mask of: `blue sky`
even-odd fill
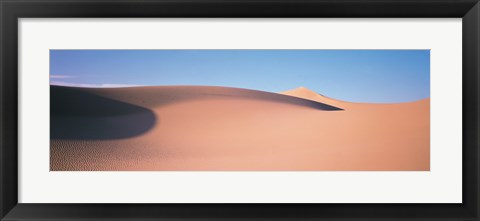
[[[430,97],[430,50],[424,50],[50,50],[50,84],[86,87],[108,87],[170,85],[202,85],[235,87],[275,92],[279,92],[303,86],[326,96],[347,101],[360,102],[389,103],[413,101]]]

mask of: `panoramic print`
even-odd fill
[[[430,50],[50,50],[50,171],[430,171]]]

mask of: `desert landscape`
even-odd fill
[[[430,99],[398,103],[356,103],[343,101],[321,95],[307,88],[301,87],[278,93],[228,87],[202,86],[159,86],[104,88],[88,88],[51,85],[51,118],[50,171],[57,171],[430,171]]]

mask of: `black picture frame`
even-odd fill
[[[90,0],[0,0],[1,57],[0,62],[1,71],[0,78],[1,87],[0,94],[0,155],[0,214],[1,220],[133,220],[188,220],[192,219],[215,220],[358,220],[380,219],[393,220],[479,220],[479,144],[478,140],[479,106],[479,56],[480,6],[477,0],[255,0],[117,0],[113,1],[105,0],[94,1]],[[215,18],[238,17],[347,17],[352,18],[359,17],[382,18],[393,17],[420,18],[429,17],[434,18],[453,17],[462,18],[463,82],[463,204],[457,204],[121,204],[32,204],[18,203],[18,78],[18,18],[49,18],[68,17],[102,18],[163,17],[210,17]]]

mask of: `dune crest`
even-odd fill
[[[92,94],[106,98],[124,102],[134,103],[138,105],[152,108],[173,103],[202,99],[216,99],[220,98],[237,99],[244,99],[255,100],[265,102],[273,102],[306,107],[327,111],[333,111],[342,110],[340,108],[317,101],[303,98],[256,90],[238,88],[214,86],[153,86],[135,87],[113,88],[78,88],[58,86],[51,86],[52,90],[55,94],[52,95],[76,92],[80,94]],[[57,90],[64,90],[65,92],[54,92]]]

